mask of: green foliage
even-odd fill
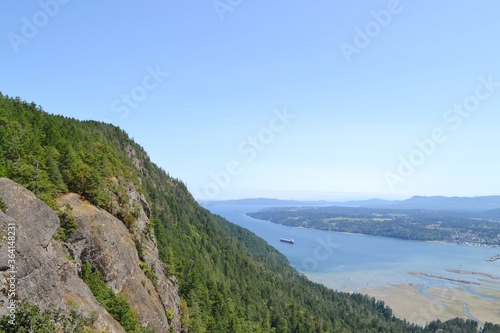
[[[39,333],[70,332],[78,333],[91,332],[87,327],[93,324],[96,318],[88,318],[83,316],[74,309],[68,313],[61,310],[50,310],[41,312],[39,308],[26,302],[22,302],[16,310],[15,319],[13,319],[14,325],[12,325],[11,318],[7,315],[0,318],[0,332],[9,333],[22,333],[35,332]]]
[[[140,264],[140,268],[144,271],[145,275],[149,278],[154,285],[156,285],[157,279],[155,274],[150,266],[145,262],[141,262]]]
[[[489,323],[486,323],[483,328],[483,329],[482,333],[500,333],[500,325],[493,324]]]
[[[465,320],[464,319],[456,318],[443,323],[439,320],[430,323],[424,330],[425,333],[433,333],[443,331],[441,332],[460,333],[478,333],[478,324],[474,321],[469,319]],[[483,331],[482,333],[487,333]]]
[[[147,329],[141,326],[138,320],[137,315],[132,309],[127,300],[122,295],[116,295],[112,289],[106,285],[105,281],[102,278],[98,270],[92,268],[91,263],[87,262],[82,267],[81,277],[91,290],[94,296],[99,302],[110,314],[113,318],[119,322],[126,332],[133,333],[143,333],[147,332]]]
[[[4,213],[6,213],[8,208],[4,201],[3,202],[2,198],[0,198],[0,210]]]
[[[140,213],[141,207],[139,203],[138,202],[134,202],[133,206],[130,212],[134,219],[138,219],[140,217]]]
[[[0,95],[0,177],[7,177],[28,188],[51,207],[57,210],[54,198],[69,191],[80,194],[92,203],[110,211],[113,196],[120,197],[116,214],[127,218],[127,224],[132,222],[128,207],[127,187],[129,183],[138,183],[137,175],[132,172],[133,165],[122,146],[127,138],[125,133],[116,127],[97,122],[79,122],[74,119],[51,115],[44,112],[35,103],[27,103],[19,99]],[[117,183],[110,182],[111,178],[118,179]]]
[[[126,212],[121,219],[124,222],[128,229],[133,229],[133,228],[135,225],[135,221],[134,217],[130,212]]]
[[[57,240],[67,241],[70,236],[75,232],[77,227],[77,223],[71,215],[72,208],[71,205],[67,204],[64,211],[59,212],[60,226],[57,234],[53,237]]]
[[[166,311],[165,314],[169,323],[170,325],[174,317],[175,313],[175,311],[171,309],[170,309]]]

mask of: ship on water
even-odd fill
[[[280,241],[283,242],[291,244],[294,244],[295,243],[294,239],[292,239],[280,238]]]
[[[495,255],[497,256],[493,256],[490,258],[486,259],[486,261],[493,262],[497,260],[500,260],[500,255]]]

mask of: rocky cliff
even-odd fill
[[[60,225],[59,217],[30,191],[8,179],[0,178],[0,196],[6,207],[5,213],[0,211],[0,230],[2,238],[0,253],[0,304],[5,305],[8,300],[10,285],[9,277],[15,276],[16,280],[15,288],[17,300],[26,300],[42,309],[62,309],[67,311],[74,310],[84,316],[96,318],[92,328],[99,332],[126,332],[99,303],[88,287],[79,276],[83,263],[88,262],[99,271],[109,287],[128,300],[142,325],[157,332],[181,332],[179,302],[176,279],[168,276],[158,257],[158,251],[154,237],[148,230],[148,204],[142,195],[132,186],[130,190],[130,203],[137,206],[137,224],[131,232],[118,218],[81,199],[79,195],[70,193],[58,198],[57,203],[63,209],[71,208],[69,212],[77,223],[76,232],[65,242],[54,239]],[[9,265],[9,227],[14,226],[16,234],[15,245],[15,257],[16,271],[14,275]],[[8,306],[0,306],[0,316],[7,314]]]

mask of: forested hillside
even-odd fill
[[[176,276],[182,301],[182,321],[185,332],[396,332],[434,332],[439,328],[445,328],[450,332],[477,332],[475,322],[459,320],[445,323],[435,322],[426,328],[414,326],[393,317],[392,312],[383,302],[357,294],[338,293],[311,282],[292,268],[286,258],[252,233],[211,214],[196,203],[182,182],[172,177],[151,162],[144,150],[117,127],[93,121],[81,121],[45,113],[38,105],[0,95],[0,176],[9,178],[25,186],[56,210],[55,197],[70,192],[76,192],[89,201],[115,215],[131,230],[135,227],[135,208],[128,205],[128,184],[133,183],[145,196],[151,208],[151,226],[157,238],[160,255],[168,274]],[[487,332],[500,332],[499,326],[491,326]],[[71,237],[71,227],[64,231],[66,237]]]

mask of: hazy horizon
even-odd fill
[[[316,201],[339,202],[359,201],[377,199],[391,201],[401,201],[413,198],[414,197],[436,197],[459,198],[477,198],[495,196],[500,196],[500,195],[489,195],[467,196],[453,196],[439,195],[423,196],[417,194],[405,197],[385,197],[381,195],[374,194],[372,195],[360,193],[350,195],[346,194],[315,196],[314,193],[309,193],[310,196],[295,194],[295,196],[248,196],[220,198],[209,200],[202,198],[194,198],[198,201],[203,202],[229,201],[234,200],[252,200],[263,199],[289,201]]]

